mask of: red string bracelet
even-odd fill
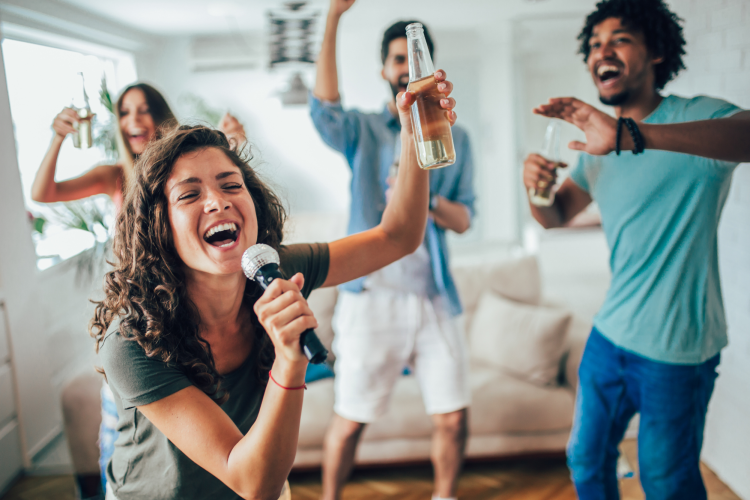
[[[275,380],[272,374],[272,371],[269,371],[269,375],[270,379],[271,380],[278,386],[283,389],[288,390],[299,390],[303,389],[307,390],[307,385],[305,384],[295,387],[287,387],[280,384]]]

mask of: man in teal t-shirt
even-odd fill
[[[600,207],[603,227],[611,252],[612,282],[585,349],[580,369],[574,424],[568,448],[568,463],[580,499],[619,499],[616,469],[618,446],[633,415],[640,412],[639,443],[640,478],[647,498],[691,500],[707,498],[698,467],[707,407],[713,388],[721,349],[727,345],[725,316],[718,272],[717,228],[736,164],[750,160],[750,113],[722,100],[702,96],[691,98],[660,95],[660,91],[684,66],[681,20],[660,0],[604,0],[589,17],[580,36],[581,50],[603,103],[614,106],[616,119],[574,98],[554,99],[534,111],[540,115],[568,120],[586,133],[586,143],[574,142],[569,147],[585,152],[561,187],[551,208],[530,205],[533,216],[546,228],[563,226],[595,200]],[[538,155],[529,155],[524,165],[524,183],[528,189],[543,188],[555,179],[554,163]]]

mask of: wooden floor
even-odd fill
[[[476,463],[467,465],[460,481],[458,496],[461,500],[575,500],[576,496],[564,460],[565,459],[532,459],[510,460],[492,463]],[[423,466],[357,471],[344,491],[343,500],[428,500],[432,492],[432,473],[430,467]],[[32,476],[21,479],[1,500],[74,500],[73,479],[69,476]],[[293,500],[318,500],[320,493],[320,473],[293,474],[290,478]],[[702,472],[709,494],[709,500],[741,500],[720,481],[712,471],[703,465]],[[639,484],[636,473],[636,478],[621,480],[622,500],[643,500],[644,496]],[[637,454],[635,442],[626,440],[621,449],[637,471]]]
[[[459,482],[458,499],[463,500],[575,500],[576,496],[564,458],[552,459],[532,459],[508,460],[492,463],[473,463],[466,466]],[[430,467],[410,467],[406,468],[356,471],[341,497],[345,500],[429,500],[432,493],[432,472]],[[623,443],[622,450],[636,471],[635,478],[621,480],[621,500],[645,500],[637,475],[637,449],[635,441],[630,440]],[[293,500],[318,500],[321,492],[319,473],[290,476]],[[709,493],[709,500],[741,500],[727,486],[722,483],[710,469],[702,465],[703,476]]]

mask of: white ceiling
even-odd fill
[[[265,29],[267,12],[282,7],[284,0],[61,0],[61,1],[143,31],[165,36],[224,33]],[[399,18],[417,17],[440,29],[484,29],[499,21],[522,17],[552,17],[571,13],[580,14],[593,8],[596,0],[375,0],[359,0],[347,15],[347,23],[363,23],[380,27]],[[307,5],[321,11],[321,24],[325,19],[325,15],[329,4],[329,0],[309,0]]]

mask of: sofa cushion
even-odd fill
[[[473,363],[470,376],[472,395],[472,403],[470,409],[470,434],[474,436],[480,435],[538,433],[568,430],[571,426],[574,407],[574,395],[571,390],[558,386],[539,387],[506,374],[484,363]]]
[[[470,373],[470,385],[472,393],[472,402],[469,412],[471,435],[522,434],[526,433],[535,434],[569,429],[572,421],[574,394],[569,389],[560,387],[539,387],[507,375],[485,363],[473,363]],[[367,427],[362,438],[363,442],[371,442],[396,439],[401,440],[430,439],[432,432],[432,423],[424,408],[418,384],[414,376],[407,376],[399,379],[395,387],[388,413]],[[322,447],[325,433],[333,413],[333,379],[326,379],[309,384],[303,407],[298,445],[299,449],[318,449]]]
[[[467,332],[471,327],[473,317],[483,293],[488,290],[492,290],[498,294],[513,300],[529,304],[539,304],[541,297],[541,281],[537,259],[533,256],[528,256],[511,260],[494,265],[456,266],[451,270],[458,290],[465,313]]]
[[[301,417],[298,445],[299,449],[310,448],[318,448],[322,447],[325,433],[333,415],[334,395],[334,379],[326,378],[309,384],[304,399]]]
[[[481,299],[470,332],[470,352],[473,360],[485,362],[511,375],[538,385],[553,385],[557,383],[560,370],[560,361],[566,349],[566,338],[571,315],[567,310],[529,305],[511,301],[491,292],[486,292]]]
[[[326,363],[318,364],[309,363],[306,370],[305,379],[305,384],[309,384],[316,381],[328,378],[334,378],[334,373],[332,369]]]

